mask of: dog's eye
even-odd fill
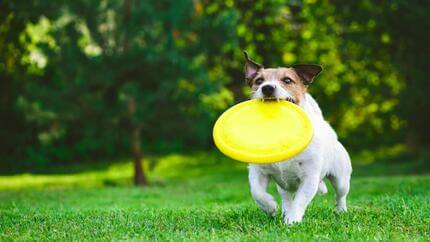
[[[282,83],[283,82],[287,84],[289,84],[293,82],[291,78],[287,77],[286,77],[282,79]]]
[[[259,85],[263,83],[264,81],[264,79],[263,78],[259,78],[257,79],[256,79],[254,83],[257,85]]]

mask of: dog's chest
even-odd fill
[[[261,167],[267,175],[271,176],[276,182],[281,187],[286,190],[297,190],[298,187],[303,176],[303,161],[298,159],[290,159],[290,160],[283,162],[271,164],[263,165]]]
[[[280,186],[285,190],[295,191],[298,187],[303,178],[306,173],[312,173],[316,166],[315,162],[315,158],[318,157],[318,151],[320,147],[318,140],[318,135],[314,134],[314,136],[311,142],[306,149],[296,156],[286,161],[269,164],[260,165],[260,169],[266,174],[273,178],[279,186]]]

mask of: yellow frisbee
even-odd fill
[[[294,104],[287,101],[272,101],[250,100],[238,104],[230,108],[221,115],[216,122],[213,129],[213,135],[214,141],[219,150],[227,156],[239,161],[251,163],[270,163],[277,162],[288,159],[296,155],[305,149],[311,141],[313,134],[313,128],[309,117],[301,108]]]

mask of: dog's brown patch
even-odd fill
[[[296,71],[292,68],[278,67],[280,68],[263,68],[258,71],[254,77],[251,82],[251,87],[252,91],[256,91],[259,87],[269,80],[275,80],[286,90],[292,95],[296,103],[299,103],[304,96],[307,90],[307,85],[305,85]],[[283,80],[290,77],[291,81],[290,83],[285,83]],[[262,78],[263,82],[259,83]]]

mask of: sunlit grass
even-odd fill
[[[0,176],[0,189],[21,189],[26,188],[67,187],[71,186],[88,187],[100,186],[104,185],[110,181],[120,182],[123,181],[131,180],[133,172],[131,162],[126,163],[114,164],[103,170],[76,173],[78,174],[24,174],[8,176]]]
[[[94,187],[120,185],[131,185],[133,174],[133,168],[132,161],[121,161],[123,162],[112,163],[104,167],[94,167],[88,166],[88,171],[78,172],[67,172],[67,168],[60,174],[29,174],[31,173],[7,176],[0,176],[0,190],[4,190],[34,188],[41,188],[90,187]],[[159,182],[168,179],[182,178],[183,179],[201,176],[204,173],[213,173],[219,171],[234,171],[240,169],[245,169],[246,165],[234,162],[216,153],[177,154],[172,154],[164,156],[144,159],[143,163],[150,179]],[[203,169],[206,167],[210,167],[210,169]],[[151,163],[155,164],[151,168]]]

